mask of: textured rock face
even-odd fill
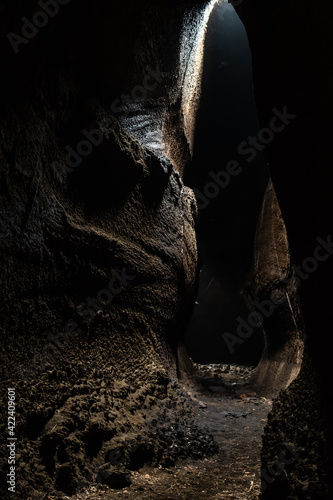
[[[5,36],[1,43],[2,61],[8,66],[3,79],[7,85],[1,116],[1,243],[2,256],[1,327],[4,398],[8,386],[16,388],[18,432],[21,442],[20,487],[35,495],[53,489],[70,492],[93,479],[105,463],[132,469],[147,461],[171,463],[177,455],[171,448],[198,455],[215,449],[210,438],[205,438],[193,427],[187,399],[178,386],[175,354],[194,299],[197,258],[194,224],[196,205],[193,192],[185,186],[165,152],[173,148],[174,165],[181,171],[188,156],[189,144],[183,127],[182,94],[179,77],[179,49],[185,8],[193,7],[190,2],[175,6],[165,14],[165,2],[126,2],[119,6],[102,2],[73,4],[62,5],[54,19],[15,48]],[[40,9],[36,2],[16,2],[3,8],[2,35],[11,31],[21,35],[23,14],[30,20]],[[180,447],[173,447],[171,425],[176,425]],[[113,474],[115,483],[126,482],[126,471]],[[165,24],[157,34],[156,21],[162,11]],[[173,130],[165,119],[167,111],[172,118]],[[192,13],[198,20],[203,11],[197,8]],[[1,482],[5,484],[3,468]]]
[[[252,382],[259,390],[266,394],[273,393],[277,394],[280,390],[285,388],[295,379],[299,372],[302,364],[304,335],[305,330],[301,313],[297,289],[297,279],[290,258],[289,246],[285,227],[272,182],[270,182],[266,191],[256,233],[253,262],[248,282],[244,292],[247,302],[254,313],[259,314],[265,337],[265,349],[261,360],[255,371]]]
[[[266,2],[248,0],[239,5],[238,11],[247,29],[253,57],[255,95],[262,126],[267,126],[271,119],[273,108],[286,109],[288,113],[297,116],[288,126],[283,134],[277,136],[267,150],[272,178],[287,230],[292,260],[304,270],[299,292],[307,333],[306,355],[300,375],[274,407],[265,438],[263,461],[265,467],[276,460],[283,449],[283,440],[300,442],[304,449],[297,459],[290,462],[286,469],[287,475],[278,473],[273,484],[266,487],[263,498],[286,498],[290,495],[300,498],[330,498],[332,493],[327,492],[327,478],[321,462],[326,453],[325,438],[332,450],[332,428],[329,415],[331,400],[332,378],[332,325],[331,316],[333,264],[330,247],[332,224],[331,194],[332,190],[332,149],[330,145],[332,132],[331,114],[332,98],[329,88],[333,73],[332,60],[327,55],[332,46],[332,33],[330,27],[332,16],[332,5],[326,1],[316,10],[310,1],[300,5],[296,2]],[[318,237],[324,241],[326,260],[318,261]]]

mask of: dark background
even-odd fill
[[[253,93],[251,54],[245,29],[234,9],[231,5],[224,4],[214,9],[208,26],[205,51],[201,101],[197,117],[193,164],[185,179],[185,184],[203,193],[205,184],[210,181],[209,171],[220,172],[230,160],[238,160],[243,170],[241,174],[232,178],[228,187],[220,190],[219,195],[204,209],[200,211],[197,223],[197,236],[201,268],[198,295],[192,319],[187,332],[187,347],[190,355],[195,361],[203,363],[236,363],[255,364],[259,361],[263,348],[263,336],[258,330],[242,345],[236,345],[234,354],[230,354],[222,336],[225,331],[236,335],[238,315],[246,319],[249,313],[239,294],[250,269],[255,230],[269,176],[266,159],[261,152],[251,164],[237,152],[238,145],[250,135],[257,136],[259,128]]]

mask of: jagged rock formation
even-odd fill
[[[53,2],[58,13],[46,15],[37,1],[2,4],[1,53],[6,88],[1,97],[1,240],[2,260],[1,319],[3,398],[7,387],[16,387],[17,419],[20,453],[17,468],[19,494],[39,495],[54,489],[71,493],[94,478],[105,464],[122,467],[114,477],[114,487],[127,483],[126,469],[137,469],[143,462],[172,463],[179,454],[200,454],[217,450],[212,440],[194,427],[188,399],[177,382],[176,352],[194,301],[197,259],[194,223],[196,204],[192,190],[185,187],[179,175],[188,159],[200,77],[200,57],[195,58],[199,74],[188,73],[186,57],[193,57],[192,43],[199,49],[204,32],[205,6],[198,8],[187,2],[176,6],[162,1],[157,8],[154,2],[96,3]],[[192,107],[183,108],[183,85],[191,95]],[[1,486],[6,487],[7,462],[2,459]],[[168,6],[162,29],[157,30],[159,15]],[[4,436],[6,418],[0,418]],[[3,459],[8,451],[2,446]]]

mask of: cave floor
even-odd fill
[[[189,459],[179,460],[174,467],[166,468],[154,468],[146,466],[137,471],[132,472],[132,485],[120,490],[112,490],[104,485],[93,486],[72,497],[71,500],[124,499],[162,499],[167,500],[182,499],[195,500],[204,496],[210,499],[227,499],[252,500],[257,499],[260,491],[260,452],[262,443],[261,439],[272,401],[264,397],[258,397],[248,386],[242,387],[252,371],[244,367],[220,365],[196,365],[197,380],[202,385],[187,385],[186,389],[192,398],[199,423],[213,436],[219,445],[220,450],[217,455],[199,460]]]

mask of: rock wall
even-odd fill
[[[298,375],[302,364],[304,345],[304,339],[305,329],[301,312],[297,290],[297,278],[291,260],[286,230],[272,182],[270,182],[266,191],[256,233],[252,266],[248,281],[243,293],[253,314],[262,325],[265,338],[265,347],[262,358],[253,375],[251,383],[256,387],[257,391],[266,394],[277,394],[288,386]]]
[[[299,377],[279,399],[274,406],[264,439],[263,468],[277,461],[286,443],[296,441],[303,449],[296,459],[281,467],[272,484],[264,487],[263,498],[326,498],[331,498],[332,490],[327,479],[332,466],[327,466],[327,456],[332,456],[332,428],[330,414],[332,383],[332,326],[331,315],[333,262],[331,256],[332,211],[331,207],[332,177],[331,119],[332,97],[329,90],[333,72],[331,53],[332,47],[332,33],[330,27],[333,13],[331,4],[326,1],[317,7],[310,2],[266,2],[255,0],[245,0],[236,7],[248,33],[253,59],[255,97],[262,127],[269,127],[274,109],[282,110],[286,118],[286,130],[276,136],[267,149],[271,174],[288,235],[292,260],[301,274],[299,291],[307,338],[304,361]]]
[[[1,61],[5,68],[1,101],[1,202],[0,223],[2,263],[1,280],[2,409],[6,409],[7,387],[16,387],[17,435],[20,442],[17,469],[19,495],[39,496],[53,489],[70,493],[96,479],[100,470],[115,467],[117,473],[106,475],[113,488],[128,484],[127,469],[137,469],[143,462],[172,463],[180,453],[196,455],[217,451],[213,440],[194,426],[190,401],[178,384],[176,351],[194,302],[197,257],[194,221],[196,206],[193,192],[184,186],[178,172],[189,157],[189,146],[184,133],[179,76],[181,34],[187,15],[204,16],[204,9],[186,2],[166,8],[166,2],[125,2],[117,4],[100,1],[91,4],[73,1],[56,3],[58,13],[46,16],[37,2],[13,2],[9,5],[1,4]],[[6,485],[7,461],[1,460],[1,485]],[[176,144],[173,165],[165,152]],[[155,28],[162,11],[164,23],[159,31]],[[1,432],[6,436],[5,415],[1,416]],[[168,133],[167,112],[175,125]],[[2,441],[2,459],[7,456],[6,442]]]

